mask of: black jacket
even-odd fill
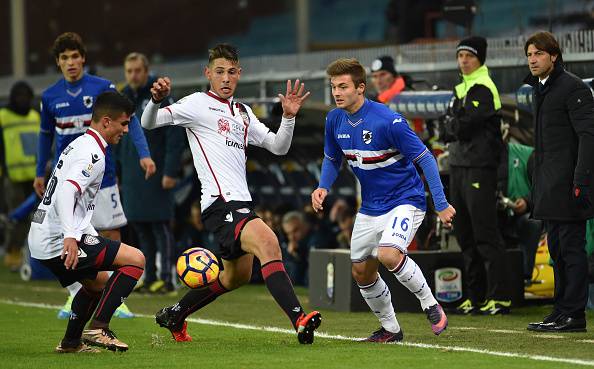
[[[463,167],[487,167],[496,169],[499,164],[500,156],[503,146],[501,130],[501,118],[494,106],[493,94],[485,85],[477,84],[470,88],[464,99],[459,99],[454,91],[455,98],[446,123],[446,141],[450,142],[449,147],[449,160],[450,166]]]
[[[594,198],[594,177],[594,101],[591,90],[580,78],[564,70],[559,62],[543,86],[536,77],[529,75],[524,82],[533,86],[533,109],[535,132],[535,161],[534,166],[532,200],[534,206],[532,216],[537,219],[564,221],[577,221],[594,217],[594,207],[583,208],[576,202],[573,192],[573,185],[589,186],[590,199]]]
[[[121,168],[122,205],[129,221],[145,222],[168,221],[174,217],[174,204],[173,191],[163,189],[161,184],[163,175],[177,178],[180,165],[182,151],[187,147],[187,140],[183,128],[170,126],[151,130],[143,130],[148,143],[152,158],[156,165],[156,173],[146,181],[145,175],[139,164],[139,158],[135,151],[131,138],[125,135],[114,149]],[[132,90],[129,85],[123,88],[122,93],[132,100],[136,107],[136,115],[139,120],[145,107],[151,97],[150,88],[156,79],[150,76],[147,84],[136,91]],[[162,103],[162,107],[170,104],[174,101],[170,98]]]

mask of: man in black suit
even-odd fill
[[[525,50],[531,74],[525,82],[533,86],[534,92],[535,152],[532,199],[534,204],[533,217],[544,220],[548,238],[549,251],[554,263],[555,291],[554,310],[541,322],[528,324],[527,330],[551,332],[586,332],[585,310],[588,294],[588,268],[585,248],[586,238],[586,220],[594,217],[594,208],[591,203],[594,166],[594,100],[588,86],[578,77],[563,69],[561,50],[554,36],[547,32],[537,32],[526,41]]]

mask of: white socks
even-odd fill
[[[390,332],[395,333],[400,332],[400,327],[395,315],[394,309],[392,304],[390,291],[388,287],[378,274],[378,279],[372,284],[365,286],[359,286],[361,294],[368,305],[379,320],[383,328]]]
[[[421,270],[415,262],[405,254],[404,257],[399,266],[397,266],[394,270],[390,270],[396,277],[401,284],[402,284],[418,298],[420,302],[423,311],[429,307],[438,304],[432,293]]]
[[[70,296],[74,297],[78,292],[82,286],[82,284],[78,282],[75,282],[70,285],[66,287],[69,292]]]

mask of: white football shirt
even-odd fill
[[[99,133],[90,127],[85,134],[75,139],[63,151],[48,181],[43,199],[34,214],[29,234],[29,247],[33,258],[44,260],[60,256],[63,248],[63,239],[68,236],[80,241],[82,234],[98,235],[90,223],[95,206],[94,201],[101,184],[105,169],[105,151],[108,144]],[[76,191],[72,214],[60,214],[58,203],[64,201],[63,196],[72,191],[64,191],[68,185]],[[70,221],[65,221],[66,217]]]
[[[264,141],[270,130],[256,117],[248,106],[233,101],[233,99],[222,99],[210,91],[206,93],[200,92],[189,95],[183,98],[176,103],[158,110],[156,121],[158,125],[176,125],[185,127],[197,174],[202,186],[201,207],[203,211],[209,206],[220,196],[226,201],[252,201],[246,179],[246,149],[248,144],[262,147]]]

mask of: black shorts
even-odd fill
[[[241,249],[240,236],[242,230],[249,220],[259,218],[253,210],[251,202],[235,201],[225,202],[220,196],[215,202],[206,209],[202,215],[203,222],[206,229],[214,234],[215,238],[220,245],[221,249],[221,259],[231,260],[238,258],[246,253]]]
[[[108,239],[98,236],[93,236],[84,234],[78,243],[79,251],[78,263],[76,269],[66,269],[64,265],[64,261],[60,256],[50,259],[39,261],[44,265],[56,276],[63,287],[68,286],[75,282],[79,282],[86,279],[93,280],[97,277],[99,271],[110,270],[114,270],[112,265],[122,242]]]

